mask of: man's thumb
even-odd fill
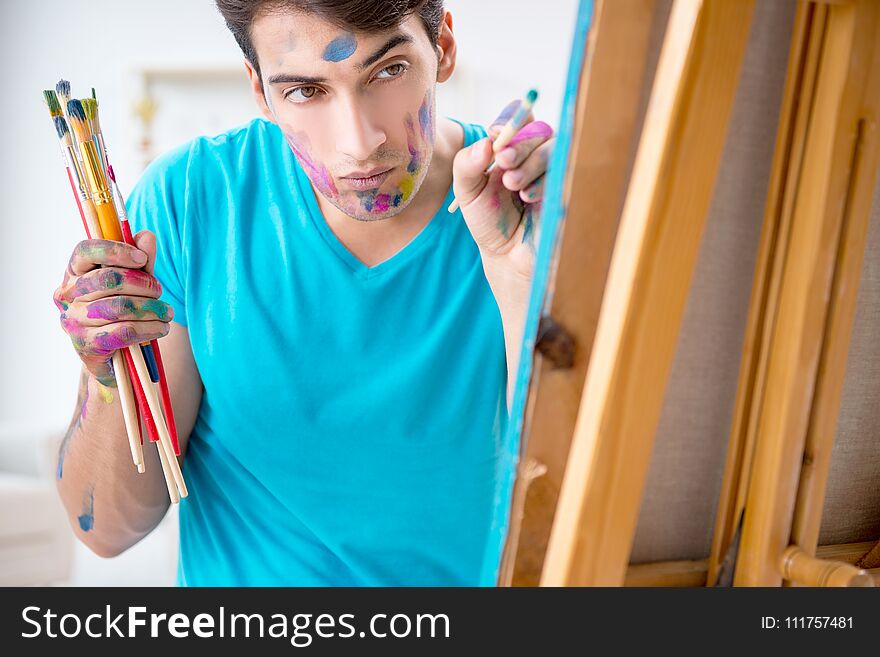
[[[492,159],[492,149],[491,142],[488,138],[484,138],[461,150],[455,156],[453,164],[453,182],[454,192],[459,205],[463,206],[473,201],[481,192],[486,185],[487,179],[484,174]]]
[[[148,230],[142,230],[133,236],[136,247],[148,255],[148,260],[143,269],[150,274],[154,274],[154,269],[156,254],[156,239],[154,234]]]

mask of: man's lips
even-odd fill
[[[361,172],[354,172],[341,178],[350,186],[357,189],[370,189],[376,187],[382,183],[393,169],[393,167],[383,167]]]

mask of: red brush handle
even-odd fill
[[[154,339],[150,342],[153,350],[159,375],[159,382],[162,406],[168,426],[171,440],[176,456],[180,456],[180,449],[170,396],[158,341]]]
[[[129,371],[134,373],[131,378],[140,410],[143,417],[149,439],[152,442],[157,442],[159,439],[158,431],[153,417],[150,411],[148,403],[135,366],[131,354],[127,348],[122,350],[124,354]]]
[[[87,237],[91,240],[91,237],[87,222],[85,217],[81,202],[71,171],[69,167],[65,167],[66,169],[71,188],[76,202]]]

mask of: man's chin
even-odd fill
[[[378,190],[371,190],[364,192],[348,191],[336,198],[327,198],[327,200],[343,213],[352,218],[364,222],[379,221],[392,218],[406,209],[415,196],[415,191],[404,198],[400,192],[393,194],[384,193]]]
[[[367,222],[379,221],[389,219],[399,214],[409,205],[409,200],[405,203],[401,203],[397,206],[390,207],[386,210],[381,211],[371,210],[369,211],[363,208],[360,204],[356,203],[346,205],[334,203],[336,207],[348,216],[358,221]]]

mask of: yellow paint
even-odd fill
[[[96,381],[98,389],[99,394],[103,402],[109,404],[113,403],[114,399],[114,396],[111,390],[100,383]]]
[[[400,184],[400,188],[402,193],[402,197],[403,201],[407,200],[411,194],[414,188],[414,179],[411,175],[407,175]]]

